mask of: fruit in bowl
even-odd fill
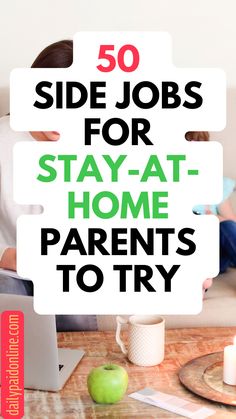
[[[128,375],[126,371],[123,367],[115,364],[107,364],[92,369],[89,374],[87,380],[87,384],[89,393],[92,399],[97,403],[110,404],[116,403],[122,399],[127,389],[128,383]]]

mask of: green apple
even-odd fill
[[[89,393],[91,397],[95,402],[99,403],[112,404],[117,402],[122,399],[127,389],[128,383],[128,375],[125,369],[119,365],[113,364],[106,364],[92,369],[89,374],[87,380],[87,384]]]

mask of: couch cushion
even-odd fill
[[[226,274],[220,275],[213,280],[213,285],[206,294],[203,304],[203,309],[201,313],[197,315],[187,315],[165,316],[166,320],[166,327],[169,328],[194,327],[217,327],[236,326],[236,269],[231,269]]]
[[[197,315],[178,315],[164,316],[166,320],[166,327],[169,328],[196,327],[219,327],[236,326],[236,269],[232,269],[226,273],[215,278],[213,282],[213,286],[207,291],[203,304],[203,309],[201,313]],[[97,316],[99,330],[113,330],[116,326],[115,316]]]

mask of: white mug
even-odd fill
[[[165,320],[159,316],[152,315],[148,316],[131,316],[128,320],[118,315],[116,319],[117,323],[116,336],[116,341],[125,355],[127,355],[129,360],[133,363],[140,366],[152,366],[160,364],[164,358],[165,332]],[[120,337],[121,326],[128,323],[128,350],[125,346]]]

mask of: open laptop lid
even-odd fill
[[[24,327],[25,341],[24,346],[25,380],[25,388],[31,388],[49,390],[59,388],[59,366],[57,342],[55,316],[47,315],[40,315],[36,314],[33,308],[33,297],[8,294],[0,294],[0,312],[8,310],[18,310],[24,312]]]

